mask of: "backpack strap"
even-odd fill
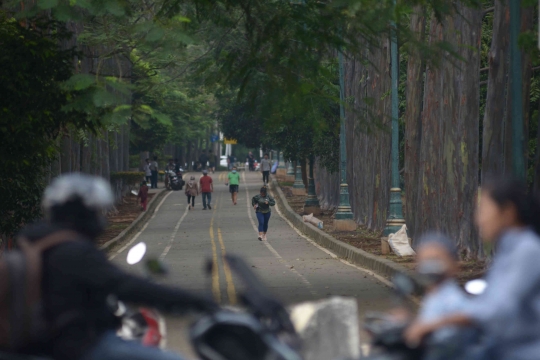
[[[35,242],[31,245],[34,249],[41,253],[49,249],[50,248],[65,242],[74,241],[82,237],[81,235],[74,231],[70,230],[61,230],[44,237],[39,240]],[[23,238],[23,242],[27,242],[27,240]]]

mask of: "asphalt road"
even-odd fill
[[[110,255],[112,260],[125,267],[126,253],[130,246],[144,240],[148,247],[147,255],[159,257],[169,265],[170,275],[162,282],[192,290],[211,292],[216,300],[223,304],[236,304],[240,285],[223,261],[225,253],[241,255],[265,284],[279,298],[287,304],[309,301],[335,295],[355,297],[358,301],[360,320],[366,311],[386,310],[392,305],[391,289],[369,273],[339,260],[300,235],[279,215],[279,208],[273,208],[266,242],[257,241],[256,216],[251,206],[251,197],[258,193],[262,183],[260,173],[242,173],[237,206],[233,205],[225,182],[226,173],[209,174],[213,179],[212,210],[202,210],[202,198],[198,195],[194,210],[188,210],[186,197],[183,191],[169,192],[161,201],[154,215],[130,243]],[[190,354],[186,336],[186,319],[167,319],[167,346],[171,349]],[[218,266],[211,276],[206,276],[203,271],[203,263],[210,258]],[[195,174],[186,174],[186,179]],[[201,174],[196,174],[197,180]]]

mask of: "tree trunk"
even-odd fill
[[[447,16],[439,24],[436,18],[431,19],[430,38],[431,43],[446,41],[452,44],[461,58],[467,59],[467,63],[448,57],[443,58],[437,68],[428,67],[426,75],[424,107],[422,117],[422,136],[420,148],[420,169],[421,177],[416,188],[419,204],[414,214],[408,214],[416,217],[414,233],[419,234],[429,230],[438,230],[448,234],[467,255],[473,257],[477,255],[479,244],[473,221],[473,212],[477,201],[478,185],[479,89],[479,53],[475,50],[480,41],[481,11],[456,3],[456,14]]]
[[[109,134],[107,130],[103,130],[103,135],[102,133],[103,138],[101,141],[101,160],[102,174],[101,174],[105,179],[110,180],[110,173],[109,150]]]
[[[304,185],[307,191],[308,186],[307,167],[307,162],[305,159],[301,159],[300,161],[302,176],[302,178]]]
[[[366,54],[366,59],[347,59],[345,63],[345,98],[353,97],[355,101],[352,109],[346,107],[347,180],[349,187],[350,201],[355,221],[364,225],[373,230],[382,230],[385,225],[388,213],[389,201],[389,193],[391,186],[391,97],[387,96],[391,89],[391,81],[389,72],[390,64],[390,41],[386,38],[380,38],[380,48],[374,49]]]
[[[61,144],[61,173],[63,174],[71,172],[71,140],[70,136],[67,134],[62,137]]]
[[[123,171],[128,171],[129,169],[129,158],[130,152],[129,154],[130,140],[130,125],[129,121],[124,125],[123,126],[123,150],[122,167]]]
[[[425,66],[420,51],[416,49],[409,54],[407,69],[406,101],[405,120],[405,163],[404,167],[405,195],[404,213],[410,236],[414,239],[415,235],[417,217],[415,215],[418,204],[418,192],[414,190],[419,186],[420,170],[420,147],[422,139],[422,106]],[[425,42],[426,20],[425,13],[422,6],[417,6],[411,16],[410,29],[413,32],[419,35],[418,42]]]
[[[316,188],[316,192],[318,196],[321,207],[321,209],[326,210],[332,210],[336,208],[339,204],[339,197],[340,177],[338,172],[331,174],[325,169],[317,162],[314,168],[314,175]]]

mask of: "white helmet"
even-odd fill
[[[114,197],[109,183],[100,177],[77,173],[72,173],[57,177],[45,190],[42,202],[43,209],[47,212],[54,206],[61,205],[78,198],[82,200],[84,206],[91,210],[98,211],[107,210],[113,206]]]

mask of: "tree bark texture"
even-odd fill
[[[418,205],[418,193],[415,188],[419,182],[420,174],[420,146],[422,139],[422,111],[425,64],[418,49],[413,49],[409,55],[407,67],[406,99],[405,122],[405,155],[404,174],[405,190],[404,213],[409,230],[413,230],[416,228],[415,223],[418,217],[414,216]],[[411,31],[417,34],[420,42],[425,42],[426,22],[426,17],[423,7],[417,6],[411,16],[410,25]],[[413,231],[409,231],[409,236],[414,236]]]
[[[511,107],[511,95],[509,91],[509,73],[510,69],[509,54],[509,16],[509,0],[495,1],[492,42],[489,54],[489,71],[486,104],[483,122],[483,136],[481,177],[482,181],[492,175],[510,174],[512,170],[512,130]],[[528,53],[522,52],[523,105],[524,149],[525,164],[528,164],[529,156],[527,140],[529,131],[530,116],[529,112],[532,68],[532,63]],[[522,9],[521,32],[532,30],[534,17],[531,9]]]
[[[318,162],[316,162],[316,166],[314,168],[314,175],[316,190],[320,204],[322,210],[332,210],[336,208],[339,204],[339,198],[340,176],[338,172],[332,174],[327,171],[324,167],[320,166]]]
[[[344,65],[345,74],[345,99],[354,98],[354,104],[347,104],[346,113],[347,180],[349,187],[350,201],[355,221],[373,230],[382,230],[386,223],[389,205],[389,192],[391,185],[391,99],[389,95],[391,87],[390,70],[390,40],[383,38],[381,42],[381,47],[368,52],[366,56],[368,65],[364,65],[359,59],[347,58]]]
[[[414,213],[409,215],[415,217],[413,232],[416,236],[429,230],[437,230],[447,233],[468,256],[476,256],[479,246],[478,239],[473,222],[473,213],[477,199],[478,187],[479,87],[479,54],[476,50],[480,41],[481,14],[479,10],[469,8],[457,2],[455,14],[447,16],[440,23],[433,17],[430,28],[430,42],[446,41],[453,44],[460,57],[467,60],[467,64],[447,55],[436,68],[427,67],[422,118],[422,137],[420,147],[420,179],[413,191],[417,191],[418,205]]]

